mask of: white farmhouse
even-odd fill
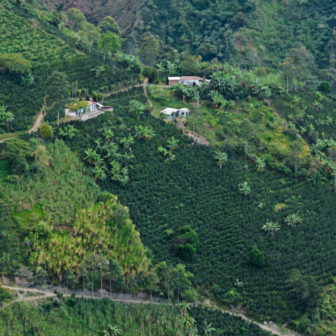
[[[183,77],[168,77],[168,84],[171,85],[177,84],[180,83],[184,85],[194,85],[201,86],[203,82],[209,85],[211,81],[207,79],[201,77],[193,76],[185,76]]]
[[[179,108],[181,109],[171,108],[168,107],[166,108],[159,113],[167,116],[167,119],[172,120],[178,117],[184,118],[188,116],[190,112],[188,108]]]
[[[85,114],[94,113],[99,113],[99,112],[103,113],[109,111],[113,111],[113,107],[107,106],[105,106],[100,103],[89,100],[91,101],[87,101],[88,105],[86,108],[81,108],[76,111],[72,111],[68,108],[71,106],[67,105],[66,107],[65,112],[65,116],[78,117]]]

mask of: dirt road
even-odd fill
[[[52,289],[48,291],[34,288],[12,287],[12,286],[3,285],[2,287],[7,288],[11,290],[17,290],[19,298],[15,300],[8,304],[6,304],[1,308],[3,309],[12,304],[16,302],[39,300],[49,297],[56,297],[56,295]],[[280,328],[275,324],[269,325],[265,325],[254,321],[250,319],[243,314],[238,312],[225,310],[221,309],[222,313],[228,313],[235,316],[238,316],[247,321],[251,323],[254,323],[264,330],[280,336],[283,336],[282,327]],[[111,299],[110,297],[105,295],[101,296],[81,295],[76,294],[79,297],[83,297],[89,299],[97,299],[108,298],[116,302],[130,303],[141,304],[163,304],[159,302],[154,302],[142,300]],[[27,297],[24,295],[20,294],[20,291],[36,293],[37,294],[43,294],[43,296],[38,295],[33,297]],[[290,330],[287,336],[303,336]],[[205,305],[211,306],[209,300],[205,300]],[[63,294],[64,297],[70,297],[72,294]]]

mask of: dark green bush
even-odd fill
[[[263,266],[265,262],[265,258],[262,252],[260,252],[257,248],[257,246],[255,246],[251,251],[250,256],[250,260],[252,265],[259,268],[263,267]]]

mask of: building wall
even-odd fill
[[[181,83],[184,85],[191,85],[196,84],[197,86],[201,86],[201,85],[200,81],[195,79],[196,80],[180,80],[180,84]]]
[[[172,85],[180,83],[179,82],[179,80],[169,80],[169,85]]]

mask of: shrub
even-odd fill
[[[144,76],[149,79],[149,83],[153,83],[158,77],[158,73],[156,69],[154,68],[148,67],[150,66],[145,66],[142,72],[143,76]]]
[[[43,139],[48,140],[48,139],[52,139],[54,135],[53,132],[52,128],[47,124],[42,124],[39,130],[39,134],[41,135]]]
[[[329,82],[323,82],[319,85],[318,90],[327,94],[330,94],[332,92],[332,88]]]
[[[250,259],[251,263],[253,266],[261,268],[264,264],[265,262],[265,258],[262,252],[261,252],[257,249],[257,245],[255,245],[251,251],[250,255]]]

